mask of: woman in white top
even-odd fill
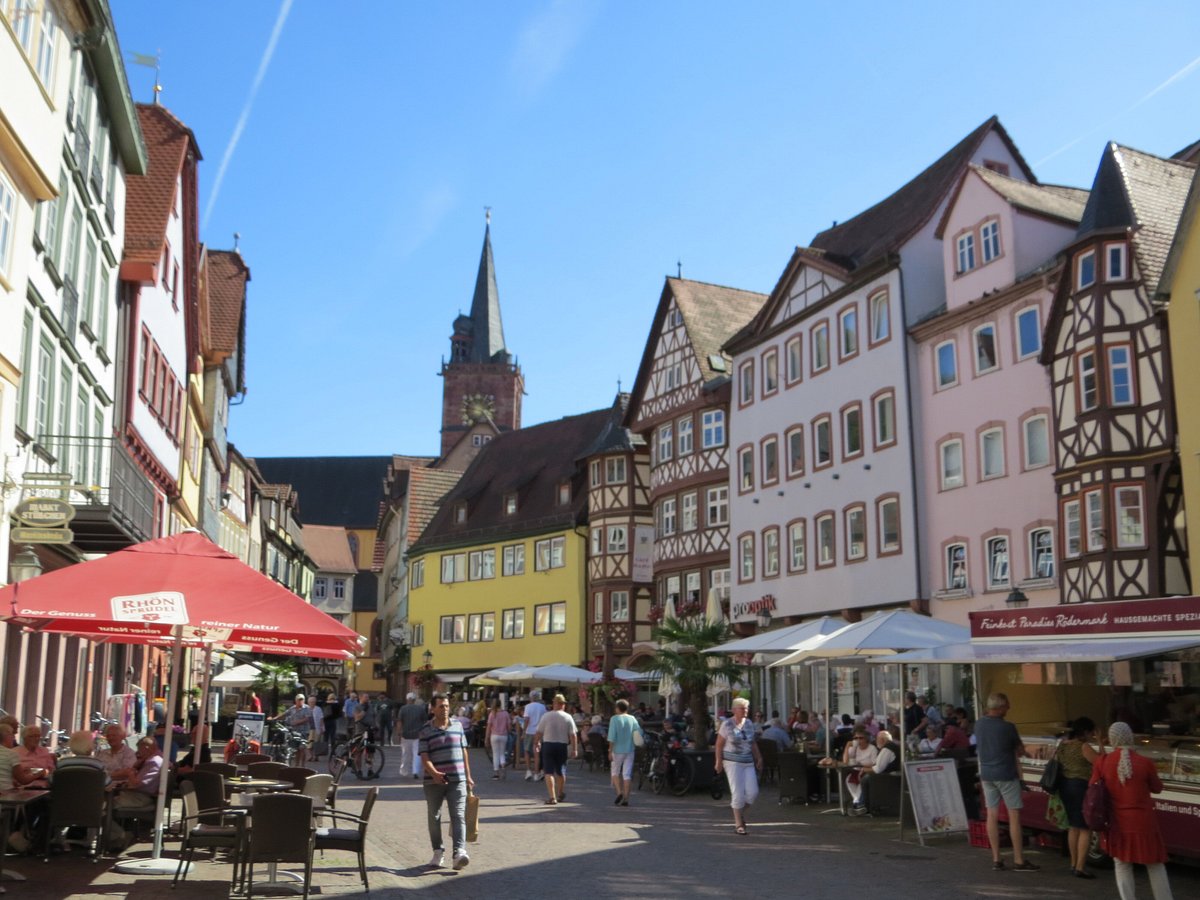
[[[861,777],[864,771],[873,767],[877,761],[878,751],[876,747],[871,741],[865,728],[858,726],[854,729],[853,735],[845,750],[843,760],[845,765],[851,767],[846,775],[845,782],[855,810],[861,807]]]
[[[747,716],[750,701],[740,697],[733,700],[731,717],[723,721],[718,729],[715,752],[715,768],[717,773],[725,772],[731,788],[731,802],[736,834],[743,835],[747,834],[744,813],[745,807],[752,805],[758,795],[758,773],[762,767],[762,757],[755,741],[756,733],[754,726]]]

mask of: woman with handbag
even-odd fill
[[[1165,865],[1167,854],[1151,798],[1151,793],[1160,793],[1164,788],[1152,761],[1130,749],[1135,741],[1129,724],[1118,722],[1110,726],[1108,736],[1113,752],[1102,757],[1097,767],[1099,779],[1103,781],[1109,797],[1109,829],[1104,838],[1105,851],[1114,859],[1116,883],[1121,900],[1135,900],[1133,863],[1146,864],[1154,900],[1172,900]]]
[[[1096,737],[1096,727],[1094,721],[1085,716],[1070,723],[1067,736],[1059,745],[1054,758],[1060,766],[1057,790],[1065,810],[1068,822],[1068,837],[1072,874],[1077,878],[1091,879],[1096,877],[1085,868],[1091,835],[1083,816],[1083,803],[1093,772],[1093,763],[1102,756],[1090,744]]]

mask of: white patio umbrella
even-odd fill
[[[968,628],[904,610],[892,610],[878,613],[859,622],[848,625],[832,634],[818,635],[803,642],[791,653],[774,663],[772,667],[791,665],[807,660],[892,654],[904,650],[920,649],[968,641],[970,636]]]
[[[647,682],[658,681],[661,677],[661,673],[654,671],[642,672],[621,668],[616,668],[613,672],[613,676],[618,679],[623,681],[638,682]]]
[[[580,685],[597,683],[602,677],[602,673],[564,664],[556,663],[532,669],[523,681],[525,683],[550,687],[563,684],[576,684]]]
[[[709,654],[764,653],[784,653],[796,650],[804,641],[817,636],[831,634],[845,627],[847,623],[839,617],[824,616],[817,619],[787,627],[764,632],[730,642],[704,651]]]
[[[669,698],[681,692],[673,673],[662,671],[657,690],[658,695]],[[662,621],[669,619],[677,619],[675,604],[672,598],[668,596],[664,603]]]
[[[523,676],[527,676],[535,667],[525,664],[519,663],[493,669],[472,677],[470,681],[473,685],[490,686],[500,686],[521,682]]]
[[[705,612],[705,619],[709,624],[718,625],[723,625],[726,621],[719,599],[715,590],[710,588],[707,597]],[[716,676],[709,683],[706,693],[714,702],[713,714],[716,719],[716,699],[720,694],[727,693],[732,689],[726,676]],[[715,668],[721,665],[717,656],[713,655],[708,658],[709,668]]]
[[[218,688],[248,688],[262,677],[262,669],[252,664],[239,664],[211,677],[211,687]],[[296,675],[292,673],[287,673],[279,679],[285,682],[296,682]]]

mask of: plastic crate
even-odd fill
[[[986,827],[986,821],[969,821],[969,846],[988,849],[990,847]]]

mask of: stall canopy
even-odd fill
[[[842,618],[825,616],[818,619],[787,627],[764,632],[736,640],[705,651],[710,654],[769,653],[786,653],[798,649],[805,641],[818,636],[831,634],[848,625]]]
[[[1083,639],[1004,641],[993,640],[950,644],[911,651],[872,661],[883,663],[940,664],[1004,664],[1118,661],[1200,647],[1200,634],[1195,636],[1097,639]]]
[[[894,610],[876,614],[859,622],[851,624],[831,634],[815,636],[804,642],[793,652],[776,662],[772,666],[793,665],[807,660],[894,654],[898,651],[930,647],[969,640],[970,634],[966,627],[945,622],[905,610]]]

